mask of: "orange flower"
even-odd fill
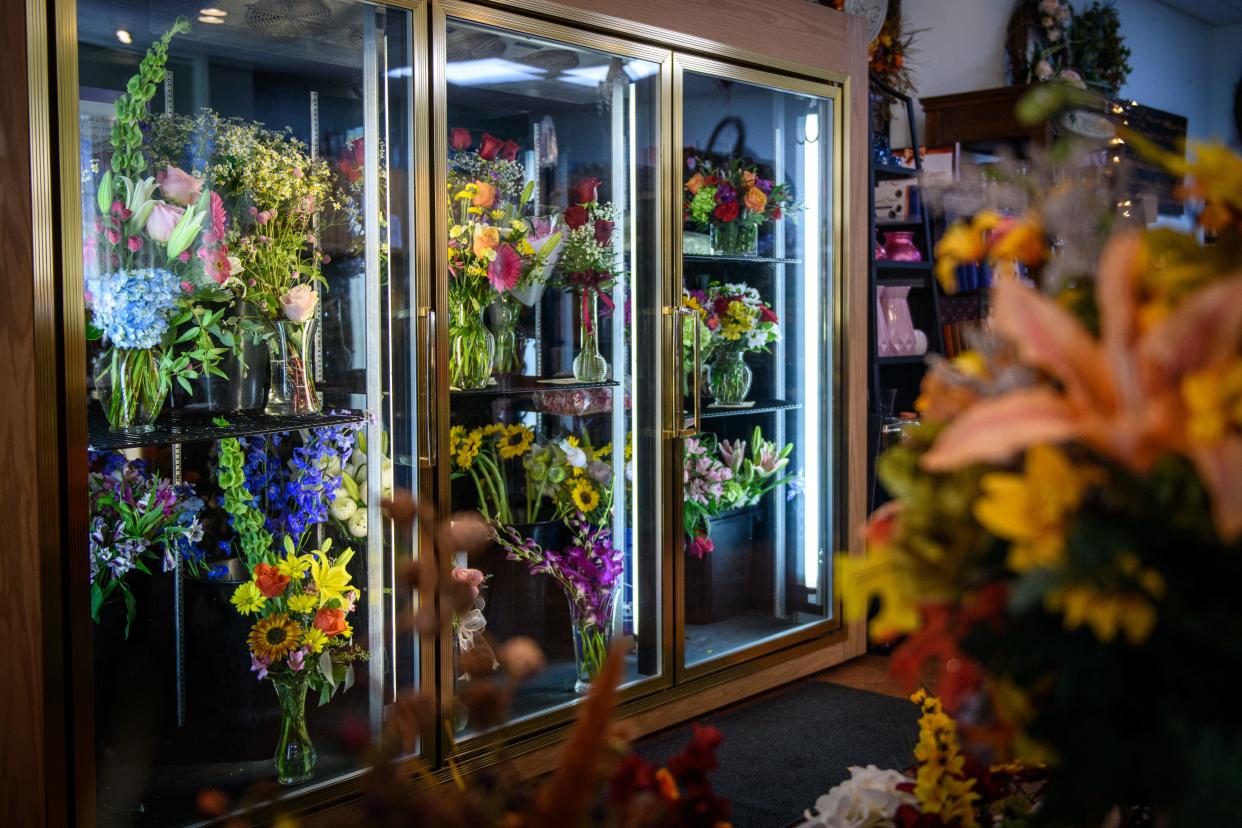
[[[477,193],[472,200],[472,206],[481,208],[486,210],[491,208],[495,202],[496,194],[496,189],[494,185],[488,182],[482,181],[476,181],[475,185]]]
[[[661,768],[655,773],[655,778],[659,792],[666,800],[675,801],[680,799],[680,793],[675,779],[670,771],[666,768]]]
[[[704,185],[705,181],[703,175],[699,173],[695,173],[686,183],[686,188],[692,195],[696,195]]]
[[[316,613],[313,622],[313,627],[319,629],[329,636],[339,635],[347,629],[347,623],[345,619],[345,611],[341,609],[320,608]]]
[[[765,210],[767,203],[767,197],[765,193],[757,187],[752,187],[745,192],[744,200],[745,206],[754,213],[761,213]]]
[[[1141,236],[1127,232],[1111,239],[1101,257],[1096,285],[1096,303],[1100,313],[1100,337],[1097,341],[1071,313],[1044,295],[1013,280],[999,281],[992,289],[992,329],[1012,342],[1022,360],[1051,376],[1058,384],[1023,388],[975,403],[950,421],[921,462],[930,471],[949,471],[977,461],[1003,463],[1032,445],[1078,441],[1139,474],[1147,472],[1161,455],[1172,452],[1187,457],[1195,466],[1211,498],[1216,530],[1227,543],[1242,535],[1242,434],[1230,429],[1210,443],[1192,441],[1187,431],[1191,418],[1181,391],[1184,378],[1236,357],[1242,330],[1242,270],[1190,295],[1165,318],[1143,331],[1138,303],[1142,270]]]
[[[500,240],[499,231],[496,227],[485,225],[476,225],[473,236],[473,254],[479,258],[487,258],[488,251],[493,250],[498,246]]]
[[[280,574],[276,566],[268,564],[260,564],[255,567],[254,573],[256,586],[263,596],[267,598],[275,598],[282,595],[290,581],[288,576]]]

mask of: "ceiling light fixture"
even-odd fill
[[[197,19],[200,23],[217,25],[225,22],[222,18],[207,16],[199,16]]]
[[[215,17],[224,17],[228,15],[227,11],[213,7],[200,9],[199,14],[204,16]]]
[[[125,45],[129,45],[132,44],[132,36],[126,29],[118,29],[115,34],[119,42]]]

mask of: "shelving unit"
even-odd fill
[[[230,438],[361,423],[365,418],[364,412],[351,410],[288,416],[273,416],[260,411],[244,411],[215,413],[175,410],[168,411],[159,418],[151,431],[137,433],[110,430],[102,410],[93,403],[89,409],[88,431],[89,437],[88,448],[93,451],[118,450],[151,446],[220,440]]]
[[[870,167],[869,210],[869,299],[872,324],[869,351],[871,371],[868,480],[869,504],[872,509],[880,503],[881,493],[875,479],[875,460],[879,453],[881,429],[885,417],[912,406],[922,379],[926,355],[879,357],[876,338],[878,289],[884,287],[907,287],[919,292],[911,298],[911,312],[916,328],[927,333],[928,353],[944,353],[940,317],[940,290],[934,278],[932,257],[934,245],[932,225],[927,204],[921,204],[921,214],[917,219],[877,222],[875,211],[875,188],[878,181],[895,180],[918,182],[922,173],[922,160],[918,152],[919,145],[912,98],[893,90],[872,74],[870,81],[872,88],[904,105],[910,129],[910,142],[914,150],[914,168],[871,161]],[[887,228],[910,229],[916,236],[916,242],[925,260],[911,263],[874,258],[879,232]],[[894,412],[881,411],[884,388],[897,388]],[[868,146],[875,146],[873,134]]]

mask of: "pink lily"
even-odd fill
[[[1046,372],[1060,384],[1029,387],[978,401],[949,422],[921,462],[928,471],[946,471],[976,462],[1002,463],[1035,444],[1077,441],[1139,474],[1147,472],[1161,455],[1171,452],[1185,456],[1194,464],[1211,498],[1214,522],[1221,537],[1228,542],[1242,535],[1242,435],[1229,431],[1209,445],[1190,440],[1180,384],[1188,374],[1215,367],[1235,358],[1242,329],[1242,271],[1216,282],[1185,299],[1167,318],[1141,333],[1138,319],[1141,237],[1129,232],[1111,239],[1101,258],[1096,288],[1101,334],[1097,341],[1070,312],[1044,295],[1013,280],[1004,280],[993,287],[992,329],[1012,343],[1023,361]]]

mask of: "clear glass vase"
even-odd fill
[[[735,221],[721,224],[714,223],[710,225],[710,243],[712,255],[723,256],[756,256],[758,249],[758,224]]]
[[[604,665],[613,634],[613,626],[611,616],[612,599],[608,600],[608,608],[603,619],[591,617],[587,610],[569,597],[569,605],[571,620],[576,671],[575,676],[574,691],[579,694],[586,694],[589,690],[591,681]]]
[[[278,782],[287,785],[299,784],[309,780],[313,777],[317,753],[310,739],[306,723],[305,701],[309,678],[299,673],[295,678],[273,681],[281,713],[281,731],[274,758]]]
[[[492,374],[496,348],[495,337],[484,323],[481,311],[471,311],[461,304],[450,305],[450,327],[449,334],[450,348],[449,361],[450,385],[454,388],[463,390],[484,388],[489,384]]]
[[[589,383],[597,383],[606,380],[608,372],[608,364],[599,351],[598,294],[593,290],[583,290],[580,295],[581,331],[581,345],[579,354],[575,358],[573,364],[574,377],[580,382]]]
[[[491,320],[495,343],[495,350],[493,366],[496,372],[506,372],[519,373],[523,368],[518,348],[517,327],[521,306],[519,300],[511,292],[507,292],[490,306]]]
[[[314,385],[313,338],[316,320],[311,319],[303,322],[279,321],[271,323],[268,340],[270,385],[265,410],[266,414],[286,416],[318,413],[323,406]]]
[[[745,401],[751,387],[753,376],[752,370],[744,361],[744,351],[734,348],[725,348],[717,351],[709,364],[707,374],[707,385],[715,403],[722,405],[737,405]]]
[[[95,387],[111,430],[129,433],[143,433],[152,431],[156,420],[163,407],[170,385],[167,377],[161,375],[158,354],[154,349],[130,349],[111,347],[102,353],[95,365]]]

